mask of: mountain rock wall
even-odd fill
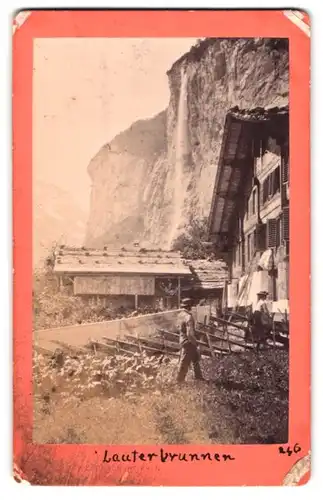
[[[191,216],[200,217],[208,215],[219,156],[226,113],[231,107],[247,108],[284,106],[288,104],[289,82],[289,66],[288,41],[283,39],[205,39],[174,63],[168,72],[170,93],[169,108],[152,119],[137,122],[100,150],[89,165],[89,173],[92,179],[92,189],[90,215],[87,227],[86,245],[101,246],[108,244],[127,244],[139,239],[142,245],[169,248],[176,237],[185,230]]]

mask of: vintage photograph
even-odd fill
[[[266,444],[288,443],[289,373],[289,47],[287,38],[35,38],[33,48],[32,150],[33,164],[33,442],[51,444],[109,444],[113,445],[176,444]]]

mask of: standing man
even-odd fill
[[[267,336],[270,331],[272,327],[271,322],[271,318],[266,299],[267,299],[268,294],[266,291],[262,291],[257,294],[257,303],[253,312],[253,323],[255,335],[257,343],[257,352],[259,349],[261,343],[265,344]]]
[[[187,298],[182,300],[181,305],[181,309],[178,320],[178,330],[180,337],[180,343],[181,353],[180,364],[177,379],[178,382],[182,382],[185,380],[190,364],[192,363],[196,380],[204,380],[201,370],[200,363],[200,358],[198,350],[197,337],[196,339],[194,321],[191,310],[192,308],[192,303],[191,299]]]

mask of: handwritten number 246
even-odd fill
[[[279,453],[284,454],[288,454],[286,455],[290,456],[294,453],[298,453],[301,451],[301,447],[296,443],[293,448],[289,448],[291,447],[289,446],[285,449],[283,446],[279,447]]]

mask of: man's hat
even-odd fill
[[[185,307],[193,305],[192,304],[192,299],[188,298],[185,298],[181,300],[181,307]]]
[[[266,291],[261,291],[257,293],[257,296],[268,296],[268,292]]]

